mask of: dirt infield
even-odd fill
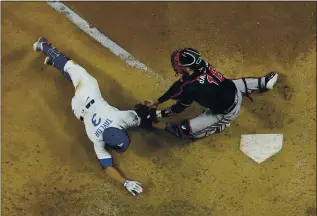
[[[130,178],[143,182],[144,194],[134,198],[121,186],[110,180],[100,168],[92,146],[85,133],[83,126],[72,113],[70,103],[73,93],[73,86],[53,68],[43,65],[44,56],[32,51],[32,44],[40,36],[45,36],[58,48],[84,67],[98,80],[104,97],[112,104],[121,109],[128,109],[141,100],[158,97],[165,90],[161,87],[155,87],[155,80],[128,66],[43,2],[1,2],[2,22],[1,60],[2,78],[2,135],[1,139],[2,195],[1,215],[6,216],[96,216],[221,216],[316,216],[316,73],[316,3],[202,3],[171,3],[97,2],[91,3],[71,2],[67,4],[117,43],[166,79],[176,79],[171,72],[169,60],[170,53],[180,46],[191,46],[196,48],[222,72],[229,77],[236,78],[243,76],[260,76],[272,70],[280,72],[282,76],[274,91],[252,96],[255,101],[244,100],[242,109],[238,118],[227,131],[192,143],[187,143],[162,132],[148,132],[138,129],[129,130],[132,140],[131,148],[124,154],[113,153],[116,165]],[[239,149],[240,135],[248,133],[283,133],[285,138],[284,147],[279,154],[259,165],[247,158]],[[202,110],[196,107],[188,110],[178,118],[192,117]]]

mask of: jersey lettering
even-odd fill
[[[96,115],[98,114],[94,113],[92,119],[91,120],[92,124],[96,127],[97,126],[101,123],[101,119],[100,117],[97,121],[96,119]]]
[[[110,126],[110,125],[113,121],[109,119],[106,119],[100,127],[98,127],[98,128],[94,133],[97,138],[99,138],[100,135],[102,135],[103,131]]]
[[[221,73],[217,72],[215,68],[209,67],[209,72],[214,76],[220,81],[222,82],[224,79],[224,77]]]
[[[200,84],[204,84],[205,80],[205,75],[201,76],[198,78],[198,80]]]
[[[200,84],[204,84],[206,79],[207,79],[207,82],[211,84],[213,83],[217,85],[218,85],[218,84],[212,76],[208,75],[201,75],[198,79],[198,81]]]
[[[209,83],[213,83],[217,85],[219,84],[214,80],[214,78],[212,76],[207,75],[207,79]]]

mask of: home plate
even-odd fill
[[[282,149],[283,141],[283,134],[250,134],[246,135],[241,135],[240,148],[240,150],[250,157],[252,159],[258,163],[261,163],[280,151]]]

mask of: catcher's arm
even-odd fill
[[[192,104],[193,101],[189,99],[184,100],[184,99],[180,100],[179,99],[178,102],[169,108],[161,110],[157,110],[156,108],[150,108],[146,105],[142,104],[136,104],[135,107],[135,111],[141,120],[140,119],[140,123],[139,127],[147,129],[151,128],[164,129],[165,129],[165,124],[163,123],[159,123],[159,119],[163,117],[168,117],[174,114],[176,114],[182,112],[188,107]]]
[[[193,101],[190,99],[184,98],[180,98],[176,103],[169,108],[161,110],[160,112],[158,109],[158,117],[168,117],[174,114],[177,114],[183,112],[186,108],[190,107]]]
[[[160,97],[156,100],[145,100],[144,103],[146,105],[149,107],[156,107],[161,104],[169,100],[170,99],[177,99],[177,97],[181,95],[182,90],[181,85],[182,87],[182,83],[181,80],[178,80]]]

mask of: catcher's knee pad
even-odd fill
[[[190,125],[188,120],[185,120],[179,124],[175,124],[169,123],[166,125],[166,130],[171,133],[181,138],[185,138],[186,139],[191,138],[191,132]]]

